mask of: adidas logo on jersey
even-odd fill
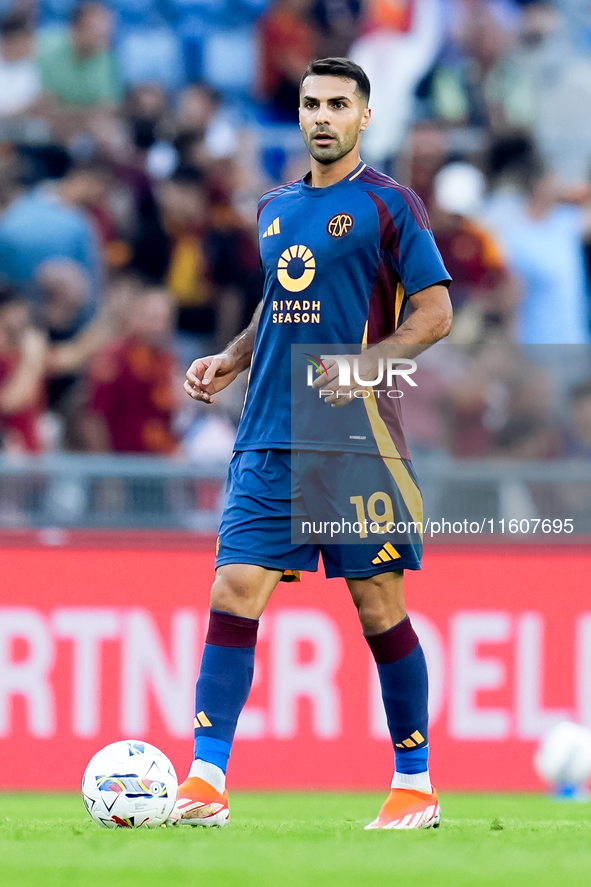
[[[412,733],[410,737],[406,739],[401,743],[396,743],[396,748],[414,748],[421,744],[425,742],[425,738],[423,736],[417,729],[416,731]]]
[[[382,549],[379,551],[377,556],[372,560],[372,564],[378,565],[378,564],[390,561],[402,557],[390,542],[386,542]]]
[[[281,233],[280,220],[278,216],[269,226],[263,235],[263,239]]]

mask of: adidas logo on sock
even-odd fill
[[[396,748],[414,748],[421,744],[425,742],[425,738],[423,736],[417,729],[416,731],[412,733],[410,737],[406,739],[401,743],[396,743]]]
[[[263,239],[281,233],[280,224],[280,220],[278,216],[269,226],[263,235],[262,234]]]
[[[194,721],[194,727],[197,729],[201,727],[211,727],[212,723],[207,716],[203,710],[195,716]]]
[[[393,560],[402,557],[390,542],[386,542],[378,554],[371,562],[375,565]]]

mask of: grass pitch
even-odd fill
[[[232,793],[232,824],[226,829],[169,828],[152,831],[103,830],[87,816],[79,796],[62,794],[0,794],[0,884],[4,887],[80,887],[92,884],[109,887],[198,887],[202,885],[253,887],[308,887],[315,884],[331,887],[398,885],[438,887],[545,887],[591,885],[591,804],[563,803],[538,795],[446,794],[442,797],[443,825],[437,830],[413,832],[363,832],[363,826],[375,816],[384,797],[373,794],[285,793],[237,793]]]

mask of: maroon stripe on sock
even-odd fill
[[[419,641],[408,616],[399,623],[386,631],[373,635],[364,635],[377,664],[387,664],[395,662],[410,654],[418,645]]]
[[[209,624],[206,639],[206,644],[228,647],[243,648],[254,647],[256,643],[259,620],[238,616],[215,610],[210,610]]]

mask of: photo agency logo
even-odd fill
[[[370,398],[372,390],[376,397],[383,395],[398,400],[404,395],[404,391],[396,387],[397,379],[402,378],[410,387],[418,387],[416,382],[411,377],[417,369],[417,363],[412,359],[388,357],[378,359],[375,379],[362,379],[359,366],[360,356],[323,354],[318,357],[312,354],[303,354],[307,364],[307,387],[313,387],[316,379],[322,374],[326,374],[330,379],[335,366],[338,372],[331,381],[338,380],[337,395],[360,398]],[[333,389],[317,388],[320,398],[333,394]],[[386,387],[379,387],[383,382]]]

